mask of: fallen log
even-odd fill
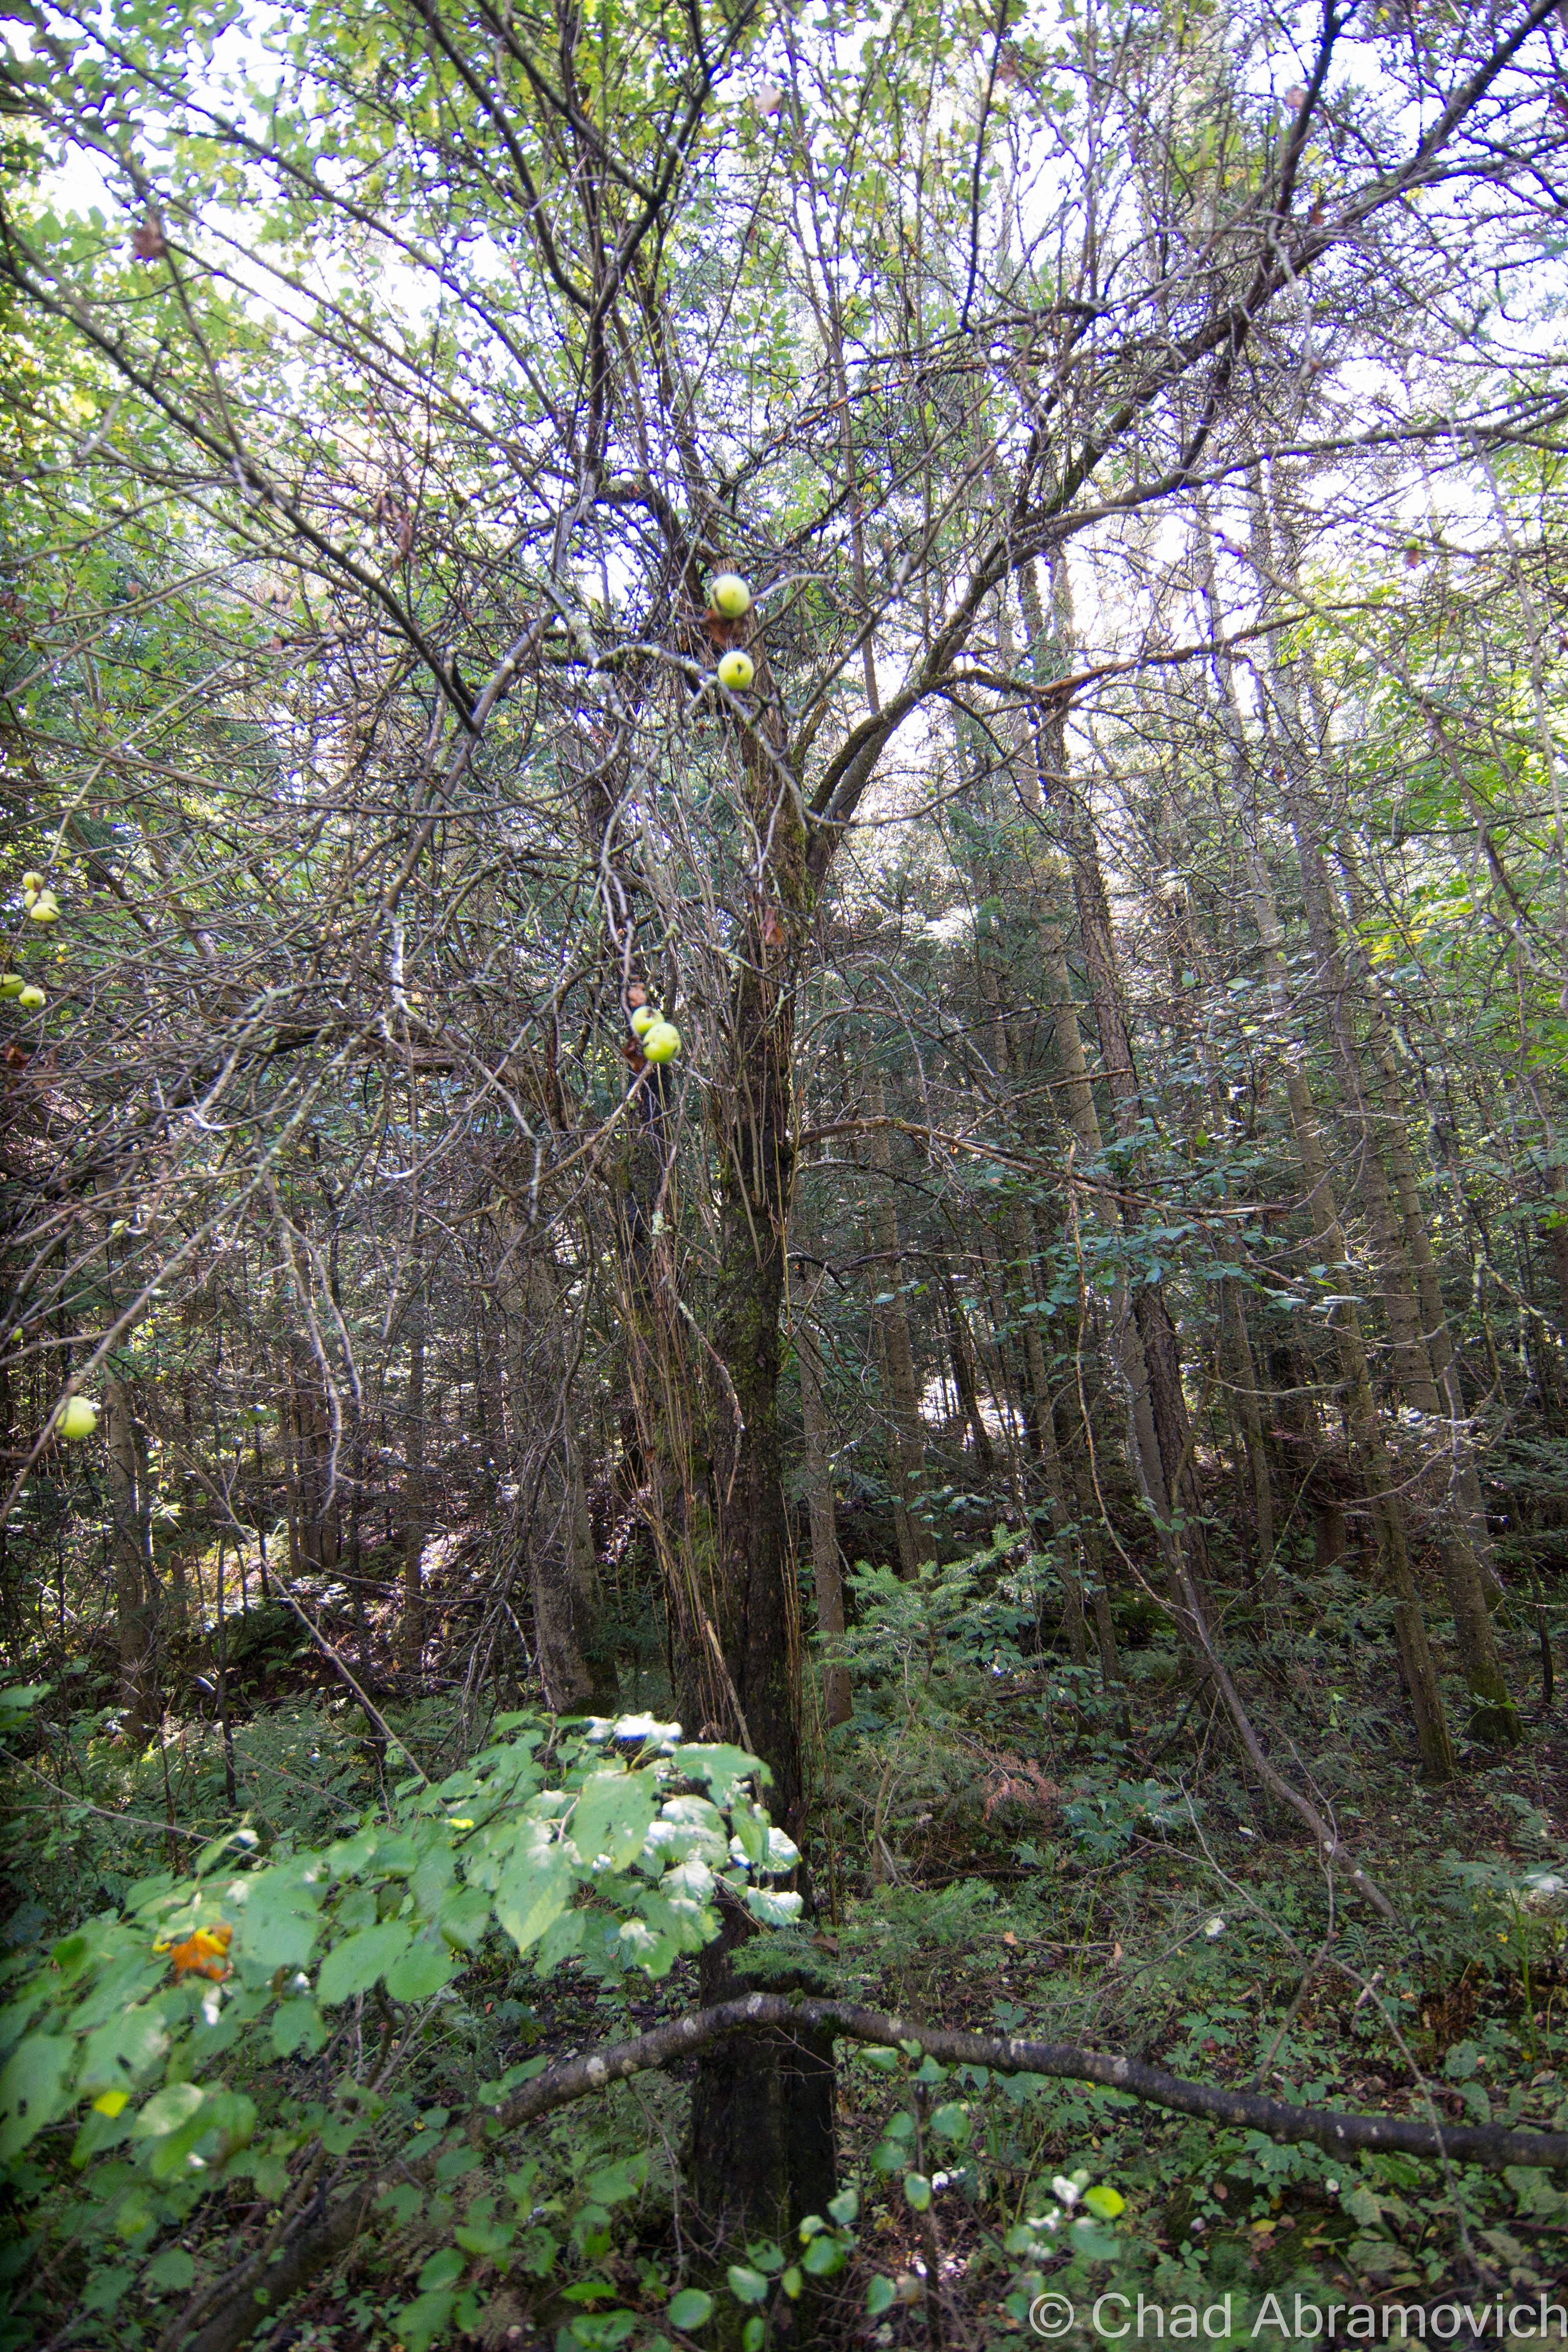
[[[940,2028],[840,2001],[760,1991],[672,2020],[632,2039],[556,2063],[495,2106],[478,2109],[443,2137],[486,2147],[535,2119],[641,2073],[668,2066],[733,2033],[804,2029],[870,2046],[916,2050],[942,2063],[1095,2084],[1156,2106],[1222,2126],[1251,2129],[1277,2141],[1314,2144],[1335,2155],[1385,2150],[1498,2171],[1515,2165],[1568,2171],[1568,2134],[1477,2124],[1448,2124],[1291,2105],[1249,2092],[1189,2081],[1141,2061],[1062,2043]],[[403,2158],[305,2210],[281,2243],[226,2279],[216,2310],[210,2286],[191,2305],[185,2329],[163,2339],[194,2352],[235,2352],[299,2290],[348,2249],[367,2226],[377,2197],[398,2182],[431,2180],[441,2147],[413,2158]]]

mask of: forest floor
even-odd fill
[[[1124,2051],[1179,2075],[1322,2107],[1568,2128],[1568,1722],[1533,1710],[1512,1752],[1469,1749],[1454,1783],[1426,1786],[1404,1727],[1392,1655],[1324,1646],[1260,1663],[1248,1703],[1273,1701],[1272,1745],[1400,1907],[1397,1928],[1329,1885],[1301,1826],[1245,1776],[1222,1728],[1173,1684],[1144,1691],[1141,1717],[1162,1717],[1134,1747],[1080,1676],[1049,1657],[1000,1682],[953,1669],[916,1717],[874,1687],[824,1759],[807,1843],[817,1918],[786,1953],[829,1993],[932,2023]],[[942,2095],[964,2106],[963,2141],[922,2155],[933,2198],[921,2215],[885,2159],[889,2132],[928,2130],[919,2085],[879,2074],[839,2045],[840,2178],[858,2187],[858,2247],[827,2296],[794,2313],[797,2338],[936,2352],[1033,2343],[1015,2234],[1077,2172],[1123,2198],[1113,2254],[1045,2272],[1073,2305],[1068,2351],[1110,2343],[1142,2295],[1151,2338],[1244,2343],[1387,2341],[1421,2329],[1464,2346],[1527,2339],[1564,2336],[1550,2300],[1568,2302],[1568,2197],[1544,2170],[1440,2167],[1390,2153],[1349,2160],[1187,2119],[1088,2085],[959,2070]],[[269,1836],[335,1835],[385,1786],[377,1738],[318,1648],[278,1609],[255,1612],[236,1643],[235,1809],[227,1803],[217,1727],[170,1721],[162,1748],[131,1759],[99,1705],[106,1675],[90,1656],[77,1675],[80,1709],[12,1781],[11,1941],[41,1939],[161,1862],[162,1821],[210,1828],[242,1812]],[[686,2084],[678,2073],[643,2076],[530,2130],[542,2203],[568,2223],[569,2244],[548,2276],[486,2267],[478,2340],[490,2352],[613,2352],[593,2309],[596,2292],[646,2315],[633,2346],[673,2352],[662,2309],[710,2255],[681,2196]],[[521,2061],[583,2053],[700,2005],[696,1963],[606,1983],[573,1960],[542,1981],[497,1948],[477,1961],[416,2083],[433,2127],[478,2101],[479,2083]],[[423,2252],[394,2233],[316,2285],[260,2340],[265,2352],[392,2352],[388,2319]],[[433,1767],[452,1752],[455,1695],[398,1692],[390,1657],[371,1654],[392,1729]],[[598,2220],[586,2184],[636,2155],[637,2192]],[[868,2314],[865,2291],[877,2277],[894,2283],[891,2306]],[[1337,1735],[1352,1705],[1360,1725],[1353,1748]]]

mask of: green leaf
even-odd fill
[[[740,2302],[745,2305],[756,2305],[763,2301],[768,2294],[768,2279],[760,2272],[744,2265],[733,2264],[729,2266],[727,2276],[731,2292]]]
[[[738,1786],[754,1774],[766,1775],[766,1769],[755,1758],[732,1746],[692,1744],[679,1750],[679,1769],[688,1778],[708,1783],[714,1802],[721,1808],[729,1809]]]
[[[448,2290],[424,2293],[395,2315],[392,2326],[406,2352],[426,2352],[446,2327],[457,2301],[456,2294]]]
[[[852,2226],[858,2217],[859,2202],[857,2191],[851,2187],[841,2191],[829,2201],[826,2210],[834,2221],[846,2228]]]
[[[747,1907],[763,1924],[773,1927],[788,1927],[799,1919],[803,1908],[803,1896],[798,1893],[752,1887],[747,1887],[745,1896]]]
[[[897,2301],[897,2294],[892,2279],[879,2274],[873,2277],[868,2284],[866,2297],[866,2309],[869,2316],[879,2317],[891,2308]]]
[[[314,1947],[319,1923],[314,1893],[301,1883],[296,1870],[280,1868],[243,1875],[234,1885],[245,1894],[236,1909],[234,1953],[255,1977],[269,1977],[280,1968],[300,1969],[309,1961]]]
[[[553,1920],[538,1945],[534,1964],[535,1975],[546,1977],[564,1959],[574,1955],[582,1947],[591,1916],[581,1910],[564,1911]]]
[[[516,2224],[500,2223],[493,2221],[463,2223],[453,2229],[455,2242],[475,2255],[489,2256],[503,2252],[513,2243],[516,2234]]]
[[[394,1999],[405,2001],[422,2001],[429,1999],[457,1975],[458,1966],[443,1942],[423,1939],[414,1944],[386,1972],[387,1990]]]
[[[765,2324],[761,2315],[753,2315],[745,2322],[742,2333],[742,2352],[761,2352],[765,2339],[766,2330]]]
[[[508,1867],[495,1898],[496,1916],[521,1952],[539,1939],[567,1906],[576,1880],[571,1858],[560,1843],[516,1853]]]
[[[110,2313],[134,2281],[136,2273],[130,2268],[111,2269],[91,2272],[80,2292],[79,2307],[83,2313]]]
[[[32,2035],[24,2040],[0,2074],[0,2160],[6,2160],[21,2151],[39,2130],[58,2116],[67,2105],[64,2087],[75,2052],[75,2042],[64,2037]]]
[[[843,2267],[847,2258],[847,2247],[837,2237],[829,2232],[813,2239],[805,2250],[802,2259],[805,2271],[812,2276],[829,2276]]]
[[[594,1774],[584,1784],[571,1819],[571,1836],[584,1864],[591,1864],[605,1853],[613,1869],[623,1869],[637,1853],[654,1817],[658,1790],[650,1773],[616,1769]]]
[[[931,2118],[931,2128],[938,2137],[954,2144],[962,2143],[969,2137],[970,2119],[964,2108],[956,2103],[946,2103],[935,2110]]]
[[[731,1814],[734,1834],[749,1864],[758,1866],[765,1861],[768,1843],[768,1826],[762,1811],[749,1804],[737,1804]]]
[[[667,2307],[667,2317],[670,2325],[679,2330],[690,2331],[704,2326],[711,2315],[713,2308],[712,2296],[699,2289],[689,2288],[681,2291],[673,2297]]]
[[[1075,2252],[1092,2260],[1110,2261],[1118,2258],[1123,2251],[1121,2242],[1112,2232],[1101,2227],[1089,2218],[1084,2218],[1071,2224],[1071,2242]]]
[[[422,2294],[450,2286],[461,2276],[466,2267],[464,2253],[454,2247],[448,2246],[438,2250],[426,2260],[418,2274],[417,2284]]]
[[[149,2285],[161,2292],[186,2292],[194,2283],[195,2264],[192,2255],[182,2247],[174,2246],[163,2251],[148,2267],[145,2276]]]
[[[138,2139],[162,2138],[187,2125],[204,2104],[205,2093],[201,2085],[187,2082],[169,2085],[153,2096],[138,2113],[132,2136]]]
[[[797,2299],[804,2291],[805,2277],[801,2265],[790,2265],[783,2273],[780,2284],[786,2295],[792,2300]]]
[[[0,1691],[0,1711],[20,1715],[49,1693],[54,1685],[47,1684],[11,1685]]]
[[[168,2048],[169,2038],[163,2017],[151,2006],[134,2003],[87,2036],[77,2074],[77,2094],[93,2097],[106,2090],[128,2088],[127,2076],[135,2081],[149,2074]]]
[[[932,2197],[931,2183],[927,2177],[918,2172],[911,2172],[906,2175],[903,2185],[907,2201],[913,2210],[921,2213],[930,2208]]]
[[[402,1956],[411,1941],[412,1929],[405,1921],[387,1921],[360,1930],[331,1949],[322,1962],[317,1986],[318,1999],[327,2005],[336,2004],[369,1989]]]
[[[279,2003],[273,2015],[270,2031],[272,2047],[278,2055],[286,2056],[301,2050],[312,2055],[325,2044],[328,2029],[314,2000],[293,1999]]]
[[[1085,2207],[1100,2220],[1108,2221],[1115,2219],[1125,2210],[1125,2199],[1111,2187],[1102,2185],[1089,2188],[1084,2194],[1082,2200]]]
[[[640,2191],[647,2176],[649,2159],[645,2156],[637,2156],[595,2172],[587,2181],[587,2195],[595,2201],[606,2206],[626,2200]]]
[[[472,1950],[481,1941],[489,1923],[492,1905],[489,1896],[477,1888],[470,1887],[447,1895],[441,1903],[437,1921],[443,1937],[450,1943],[466,1950]]]

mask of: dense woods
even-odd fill
[[[1563,2282],[1564,1796],[1557,1682],[1568,1530],[1567,20],[1559,4],[1363,7],[618,0],[18,5],[0,53],[0,1456],[5,1894],[0,2132],[10,2345],[315,2347],[967,2346],[1114,2336],[1128,2292],[1248,2342],[1274,2294],[1373,2314],[1282,2333],[1388,2338],[1388,2306],[1528,2303]]]

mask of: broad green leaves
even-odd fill
[[[501,1738],[437,1789],[407,1783],[389,1822],[376,1814],[330,1845],[237,1868],[234,1840],[215,1842],[187,1881],[162,1874],[132,1888],[124,1912],[93,1918],[61,1941],[0,2015],[0,2158],[17,2158],[45,2127],[85,2109],[70,2159],[81,2181],[88,2231],[148,2258],[141,2281],[150,2294],[172,2294],[189,2284],[190,2255],[163,2235],[213,2186],[245,2174],[268,2200],[283,2195],[300,2140],[337,2156],[349,2151],[367,2125],[357,2090],[311,2110],[310,2126],[260,2125],[253,2100],[224,2076],[237,2048],[250,2068],[311,2056],[361,2002],[398,2033],[406,2010],[451,1993],[471,1955],[499,1932],[542,1974],[576,1951],[602,1976],[637,1967],[658,1975],[715,1933],[720,1880],[771,1924],[795,1916],[800,1898],[769,1884],[799,1858],[748,1793],[763,1768],[737,1748],[679,1747],[677,1728],[631,1718],[557,1738],[548,1772],[537,1759],[538,1732]],[[431,2258],[399,2326],[405,2343],[431,2342],[458,2308],[468,2258],[486,2251],[498,2225],[470,2219],[466,2240]],[[644,2168],[641,2159],[601,2167],[587,2185],[604,2208],[637,2194]]]
[[[14,2157],[63,2109],[65,2087],[75,2053],[74,2042],[58,2035],[29,2034],[0,2073],[0,2160]]]
[[[319,2000],[330,2005],[371,1989],[402,1956],[411,1941],[411,1929],[400,1921],[366,1927],[332,1948],[322,1964],[317,1987]]]

